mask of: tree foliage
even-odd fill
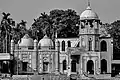
[[[120,20],[116,20],[118,21],[115,21],[108,26],[107,25],[107,30],[110,35],[111,33],[111,35],[113,38],[113,42],[114,48],[119,49],[120,49]]]
[[[26,28],[26,22],[22,20],[19,24],[18,22],[16,26],[15,23],[15,21],[10,17],[10,13],[6,13],[4,12],[2,13],[3,15],[0,26],[0,46],[1,44],[0,48],[0,52],[10,52],[10,43],[12,38],[15,42],[15,43],[19,42],[17,41],[20,40],[21,36],[22,38],[23,36],[26,32],[27,31]]]
[[[79,24],[79,15],[77,15],[75,11],[71,9],[65,10],[53,9],[55,10],[51,10],[49,14],[49,15],[44,12],[45,13],[41,13],[41,15],[36,19],[34,19],[34,23],[32,25],[31,29],[30,29],[34,35],[34,36],[37,35],[41,34],[41,36],[38,36],[38,39],[41,39],[44,35],[45,34],[46,34],[52,39],[56,38],[55,37],[55,33],[57,33],[57,36],[61,38],[62,37],[77,37],[78,35],[79,29],[78,29],[79,27],[75,25],[78,24]]]

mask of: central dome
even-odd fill
[[[88,6],[85,11],[82,12],[80,16],[80,20],[91,19],[99,19],[98,15],[94,12],[92,10],[90,6]]]

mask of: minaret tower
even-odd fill
[[[88,4],[86,10],[83,11],[80,16],[80,22],[79,33],[80,37],[79,35],[80,42],[81,40],[80,46],[89,51],[98,51],[99,49],[99,31],[100,21],[98,15],[94,12],[92,10],[90,6],[90,1],[88,0]]]

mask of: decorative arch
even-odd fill
[[[101,71],[102,75],[103,73],[107,73],[107,60],[103,59],[101,61]]]
[[[71,72],[76,72],[76,62],[77,64],[76,60],[72,60],[71,63]]]
[[[92,74],[94,74],[94,62],[92,60],[88,60],[87,65],[87,73]]]
[[[71,47],[71,41],[68,41],[68,47]]]
[[[62,51],[65,51],[65,41],[62,41]]]
[[[100,44],[101,50],[102,51],[107,51],[107,42],[103,40],[103,42],[102,40]]]
[[[63,60],[63,71],[67,69],[66,66],[67,68],[67,61],[65,60]]]

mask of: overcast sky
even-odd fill
[[[84,11],[87,5],[87,0],[0,0],[0,10],[1,14],[3,12],[7,12],[11,13],[11,17],[18,22],[20,22],[20,20],[26,20],[27,22],[27,26],[30,27],[33,22],[33,19],[39,17],[40,13],[44,12],[49,13],[50,10],[57,9],[66,9],[70,8],[75,10],[77,13],[78,14],[80,15],[82,11]],[[110,23],[116,20],[120,19],[120,0],[90,0],[92,10],[96,12],[103,23]],[[0,14],[1,17],[0,18],[3,16]]]

